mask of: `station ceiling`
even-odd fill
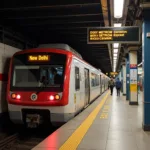
[[[87,44],[87,27],[103,27],[105,26],[102,9],[101,0],[56,0],[28,0],[24,1],[16,0],[12,1],[8,0],[1,0],[4,2],[0,6],[0,24],[29,37],[34,40],[39,44],[50,43],[65,43],[69,45],[81,54],[84,59],[91,64],[97,68],[101,69],[104,73],[112,71],[110,57],[107,44]],[[108,20],[110,26],[111,24],[110,0],[106,0],[108,4]],[[131,18],[129,14],[126,21],[126,25],[131,25]]]
[[[110,56],[109,58],[108,46],[106,44],[96,45],[87,45],[87,27],[95,27],[104,26],[104,22],[101,4],[99,0],[69,0],[47,0],[13,1],[5,0],[3,5],[0,6],[0,17],[3,25],[30,37],[31,38],[37,41],[38,44],[45,43],[64,43],[68,44],[73,48],[80,53],[85,60],[94,66],[101,69],[104,72],[111,72]]]

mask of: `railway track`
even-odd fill
[[[38,144],[48,136],[54,132],[57,128],[53,127],[49,124],[45,126],[41,126],[40,128],[34,129],[27,129],[26,127],[18,125],[14,125],[10,120],[8,116],[3,119],[1,117],[0,130],[0,150],[30,150]]]
[[[2,140],[0,142],[0,150],[30,150],[42,141],[48,136],[53,133],[56,129],[54,129],[47,131],[48,130],[42,131],[44,130],[39,131],[41,130],[36,131],[38,130],[32,131],[34,130],[23,130],[17,133],[13,134],[9,136],[8,136]]]
[[[30,150],[42,141],[44,138],[30,138],[27,140],[28,139],[24,140],[17,140],[17,141],[12,144],[14,145],[10,145],[12,146],[3,150]]]
[[[2,150],[6,147],[11,144],[16,140],[17,140],[19,134],[17,133],[14,134],[9,136],[0,141],[0,150]]]

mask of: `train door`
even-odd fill
[[[85,83],[85,105],[86,107],[89,103],[90,99],[90,85],[89,74],[89,70],[88,69],[84,69]]]
[[[100,94],[102,94],[102,85],[101,78],[101,74],[100,76]]]

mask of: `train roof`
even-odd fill
[[[59,43],[55,43],[57,44],[42,44],[37,47],[40,48],[56,48],[64,50],[69,51],[73,53],[82,59],[83,59],[81,55],[75,50],[67,44]]]

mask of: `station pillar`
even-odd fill
[[[142,59],[143,65],[142,63],[143,69],[143,101],[144,103],[143,108],[144,106],[143,112],[144,110],[143,115],[143,129],[146,131],[150,131],[150,36],[149,38],[150,30],[150,9],[145,9],[147,10],[143,10],[143,14],[144,20],[142,30],[143,28],[142,35]]]
[[[123,90],[123,94],[125,97],[126,93],[126,65],[124,63],[122,66],[123,80],[122,84]]]
[[[138,105],[138,92],[137,85],[138,87],[137,82],[137,73],[138,75],[137,66],[137,53],[138,47],[129,47],[129,63],[130,79],[130,88],[129,103],[131,105]]]
[[[126,57],[126,100],[130,101],[129,100],[130,96],[130,74],[129,61],[129,54],[127,54]]]

